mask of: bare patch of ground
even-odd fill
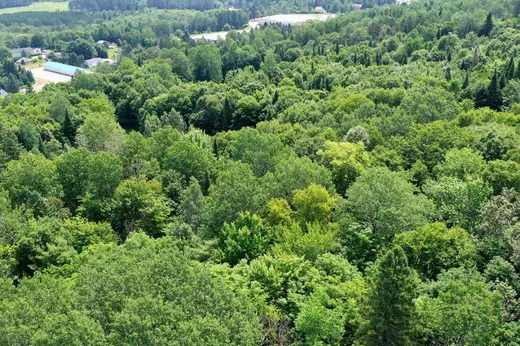
[[[47,84],[52,83],[58,83],[69,82],[73,79],[69,76],[58,74],[53,72],[45,71],[43,67],[37,67],[39,68],[30,69],[34,77],[35,81],[33,88],[35,92],[41,91],[43,87]]]

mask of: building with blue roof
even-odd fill
[[[47,71],[65,75],[73,77],[77,72],[89,73],[89,71],[85,69],[74,66],[48,61],[50,62],[45,63],[44,68],[45,71]]]

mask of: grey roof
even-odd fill
[[[4,89],[0,89],[0,96],[4,97],[8,95],[8,94]]]
[[[32,59],[30,58],[23,57],[19,59],[15,62],[20,63],[22,63],[22,61],[27,62],[32,62]]]

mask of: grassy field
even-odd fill
[[[15,7],[0,9],[0,14],[9,14],[21,12],[39,11],[48,12],[53,12],[58,10],[61,11],[68,11],[68,2],[38,2],[32,4],[28,6],[20,7]]]

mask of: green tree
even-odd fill
[[[115,191],[113,199],[109,204],[111,222],[114,229],[119,235],[122,241],[125,241],[129,234],[140,230],[152,236],[158,236],[163,235],[169,221],[169,216],[171,212],[171,207],[166,198],[162,194],[162,187],[160,183],[154,180],[148,181],[141,179],[130,179],[122,182]]]
[[[458,228],[454,228],[448,229],[443,223],[433,223],[419,229],[402,233],[397,235],[394,242],[398,245],[402,247],[407,256],[410,266],[415,269],[426,279],[434,280],[441,271],[457,267],[470,267],[474,265],[477,258],[477,251],[474,242],[470,236],[465,230]]]
[[[421,323],[424,329],[424,333],[430,342],[446,345],[453,344],[468,344],[482,346],[491,344],[495,338],[500,324],[500,319],[502,312],[500,306],[502,299],[500,293],[492,291],[479,273],[473,270],[458,268],[441,274],[437,282],[426,285],[428,291],[417,299],[416,304]]]
[[[207,44],[191,49],[189,55],[194,68],[194,76],[196,81],[207,81],[222,82],[222,59],[217,47],[213,44]]]
[[[220,234],[221,244],[220,250],[223,261],[230,263],[232,265],[236,265],[240,260],[244,259],[249,262],[261,255],[266,253],[272,240],[272,236],[263,224],[261,219],[256,215],[252,215],[247,212],[245,213],[240,213],[236,221],[229,224],[225,223]]]
[[[347,191],[347,205],[354,218],[371,228],[377,242],[383,243],[392,240],[394,234],[413,229],[426,224],[428,217],[433,209],[431,202],[427,200],[425,196],[416,194],[414,187],[398,174],[390,171],[386,168],[371,168],[364,172]]]
[[[55,163],[40,155],[32,153],[28,153],[21,156],[19,160],[14,160],[8,163],[7,167],[2,173],[2,180],[1,185],[9,194],[13,205],[20,206],[24,205],[29,208],[33,209],[34,213],[40,215],[44,214],[50,211],[55,207],[59,207],[60,204],[59,199],[63,194],[62,186],[59,184],[58,173]]]
[[[365,345],[409,345],[412,341],[412,334],[415,311],[413,300],[416,296],[418,280],[414,271],[410,268],[405,254],[402,248],[395,246],[378,259],[371,270],[369,280],[370,290],[364,308],[363,315],[365,319],[364,324],[361,328],[359,337]]]
[[[479,33],[480,36],[489,36],[489,35],[493,29],[494,28],[493,17],[491,13],[488,13],[484,24],[480,30]]]

